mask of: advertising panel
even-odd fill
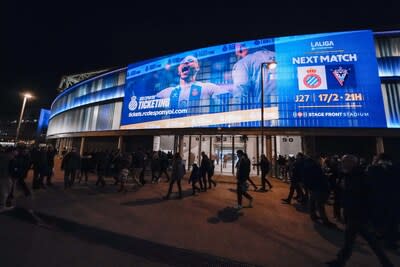
[[[356,31],[273,38],[234,43],[210,47],[167,56],[129,65],[126,76],[125,93],[121,121],[121,129],[212,127],[259,127],[261,123],[261,107],[264,107],[264,126],[269,127],[372,127],[379,128],[386,127],[386,123],[372,31]]]

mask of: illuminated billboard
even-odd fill
[[[382,128],[386,127],[386,121],[373,39],[371,31],[344,32],[273,38],[226,44],[171,55],[129,65],[126,76],[125,93],[121,121],[121,129],[212,127],[259,127],[261,123],[261,107],[264,106],[264,126],[269,127],[367,127]]]

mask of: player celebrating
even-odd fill
[[[180,78],[179,85],[173,87],[169,87],[156,94],[157,98],[170,98],[170,107],[177,108],[184,108],[198,106],[209,105],[209,102],[204,102],[220,94],[226,93],[230,92],[222,88],[213,83],[196,81],[196,76],[200,69],[198,61],[194,56],[186,56],[180,63],[178,67],[178,74]]]

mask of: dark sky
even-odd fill
[[[14,119],[18,116],[22,101],[19,95],[26,87],[37,97],[27,105],[26,114],[34,116],[41,107],[48,109],[57,93],[56,89],[62,75],[91,71],[104,68],[122,66],[140,60],[165,54],[229,42],[295,34],[312,33],[360,29],[387,30],[400,29],[399,1],[377,1],[372,4],[353,4],[347,0],[331,1],[296,1],[294,5],[284,1],[273,4],[268,1],[260,1],[260,5],[250,1],[223,1],[185,1],[181,6],[170,1],[162,1],[168,3],[160,6],[157,1],[143,1],[139,4],[132,0],[126,4],[111,0],[104,4],[99,1],[63,1],[54,1],[47,3],[36,1],[16,1],[2,0],[0,6],[1,51],[0,64],[1,68],[0,81],[0,119]]]

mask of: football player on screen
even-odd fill
[[[170,98],[170,107],[177,108],[185,108],[189,107],[210,105],[208,100],[221,94],[228,93],[229,90],[222,88],[215,84],[208,82],[202,82],[196,81],[196,76],[200,69],[200,67],[197,58],[189,55],[184,58],[180,63],[178,67],[179,85],[164,89],[155,95],[158,98]]]
[[[262,49],[250,54],[248,50],[244,44],[235,44],[235,55],[238,60],[232,68],[232,76],[234,87],[233,96],[237,102],[249,104],[259,104],[261,100],[261,70],[262,64],[274,62],[275,60],[275,52],[264,49]],[[266,103],[272,101],[276,95],[275,70],[264,68],[264,97]]]

